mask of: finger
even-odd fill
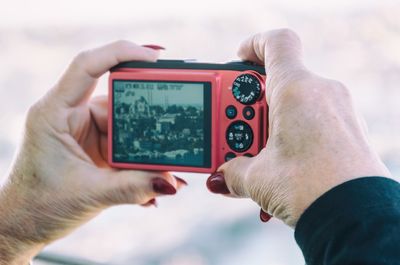
[[[154,198],[151,199],[147,202],[145,204],[141,204],[141,206],[145,207],[149,207],[153,206],[157,208],[158,207],[158,203],[156,199]]]
[[[188,186],[188,183],[186,182],[187,181],[175,175],[173,175],[177,182],[177,185],[178,189],[179,189],[185,186]]]
[[[268,222],[272,217],[272,216],[261,208],[260,211],[260,220],[263,222]]]
[[[103,96],[99,96],[92,98],[89,102],[89,107],[91,114],[91,116],[98,129],[101,134],[107,134],[108,124],[108,97],[105,95],[101,95]]]
[[[176,180],[177,186],[177,190],[181,189],[183,187],[188,185],[188,183],[183,179],[174,175],[173,176]],[[140,205],[146,207],[155,206],[153,207],[158,207],[157,199],[153,198],[144,204],[142,204]]]
[[[238,54],[241,59],[253,61],[260,64],[264,64],[269,71],[284,64],[286,64],[302,66],[302,47],[301,42],[297,34],[293,31],[289,29],[279,29],[277,30],[269,31],[264,33],[260,33],[250,37],[242,43],[239,49]]]
[[[299,79],[308,73],[303,65],[302,56],[302,47],[301,42],[296,33],[288,29],[278,29],[280,30],[275,30],[257,34],[244,41],[239,48],[238,55],[241,59],[255,62],[259,64],[265,65],[267,76],[267,101],[275,89],[282,87],[295,80],[295,79]]]
[[[160,52],[151,48],[140,46],[128,41],[118,41],[92,50],[90,50],[80,53],[72,62],[57,85],[49,92],[50,97],[59,103],[69,106],[75,106],[87,100],[91,94],[95,86],[97,79],[111,68],[119,63],[132,60],[145,61],[156,61]]]
[[[217,172],[210,176],[207,181],[207,186],[211,192],[227,195],[235,197],[242,197],[246,198],[250,197],[248,189],[246,180],[247,176],[247,172],[251,164],[253,158],[245,157],[238,157],[223,164],[217,171]]]
[[[89,102],[89,109],[94,123],[99,132],[100,142],[100,154],[105,162],[108,160],[108,98],[105,94],[101,96],[93,97]]]
[[[96,191],[97,197],[100,202],[105,205],[108,206],[119,204],[145,204],[155,197],[165,195],[172,195],[176,194],[179,186],[176,179],[168,172],[154,172],[142,171],[122,170],[108,169],[103,171],[103,179],[102,177],[100,187],[97,186]]]
[[[104,161],[108,161],[108,136],[104,134],[101,134],[100,137],[100,154],[102,157]]]

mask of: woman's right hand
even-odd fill
[[[367,133],[361,118],[354,109],[349,90],[339,82],[323,78],[314,74],[305,68],[302,61],[302,49],[299,37],[292,30],[282,29],[255,35],[244,42],[239,49],[239,55],[242,59],[265,65],[267,74],[266,94],[269,107],[269,138],[266,146],[255,158],[239,157],[224,164],[208,179],[207,184],[211,191],[237,197],[249,197],[261,206],[262,210],[294,227],[302,213],[313,201],[332,188],[351,179],[367,176],[392,176],[368,142]]]

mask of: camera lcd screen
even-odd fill
[[[206,82],[138,81],[124,80],[113,80],[113,162],[131,163],[196,167],[203,167],[207,168],[211,166],[211,84]]]

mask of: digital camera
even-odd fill
[[[160,60],[156,62],[126,62],[118,65],[110,70],[109,85],[108,156],[110,167],[119,168],[165,171],[179,171],[205,173],[212,173],[223,163],[237,156],[255,156],[266,144],[268,133],[268,110],[265,93],[265,67],[246,62],[232,62],[223,64],[191,62],[178,60]]]

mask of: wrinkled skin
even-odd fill
[[[222,165],[218,171],[223,173],[225,182],[230,192],[229,196],[251,198],[266,212],[294,228],[303,211],[315,200],[333,187],[352,179],[365,176],[392,176],[368,142],[367,133],[362,118],[355,112],[349,90],[341,83],[318,76],[306,69],[302,61],[302,49],[299,37],[291,30],[281,29],[255,35],[244,42],[239,49],[239,56],[244,60],[265,64],[267,74],[266,95],[269,108],[269,137],[266,147],[254,158],[238,157]]]
[[[27,264],[31,258],[47,244],[69,233],[98,214],[107,207],[119,204],[144,204],[160,194],[153,190],[152,180],[161,178],[173,190],[178,188],[179,182],[167,172],[154,172],[119,170],[110,168],[106,163],[107,153],[107,96],[89,99],[98,78],[119,62],[133,60],[156,61],[160,52],[149,48],[142,47],[126,41],[119,41],[108,45],[80,53],[73,61],[57,84],[42,98],[30,108],[27,116],[23,140],[11,169],[10,173],[0,191],[0,264]]]

